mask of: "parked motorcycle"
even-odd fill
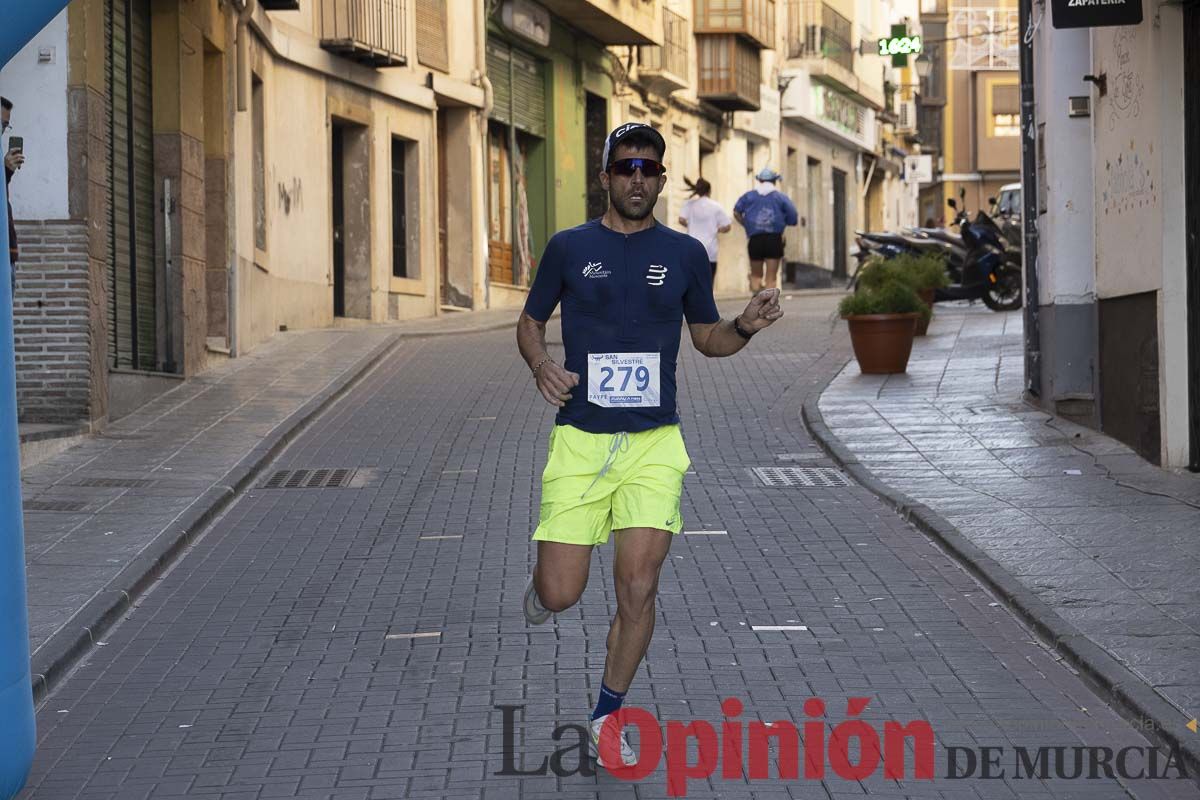
[[[951,285],[936,291],[935,302],[964,299],[981,300],[991,309],[997,311],[1015,310],[1021,307],[1021,253],[1008,245],[1004,232],[988,214],[980,209],[972,220],[965,207],[965,190],[959,193],[962,206],[951,197],[946,203],[957,212],[951,225],[959,227],[958,233],[938,228],[922,228],[903,233],[857,232],[857,267],[847,287],[856,288],[859,271],[864,263],[873,256],[888,259],[903,253],[924,254],[933,253],[943,257]]]
[[[979,299],[989,308],[995,311],[1013,311],[1022,306],[1022,277],[1020,252],[1009,246],[1003,231],[987,213],[980,209],[972,220],[963,204],[962,210],[952,197],[946,203],[957,212],[955,220],[968,251],[968,255],[959,281],[935,293],[935,301],[966,299],[970,300]],[[960,200],[965,200],[965,189],[960,194]]]

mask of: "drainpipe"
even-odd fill
[[[482,2],[475,2],[476,66],[473,76],[484,91],[484,103],[479,122],[481,147],[483,187],[481,210],[488,203],[490,174],[490,150],[488,121],[494,105],[494,89],[487,75],[486,54],[487,26],[488,11],[485,6],[490,5]],[[480,213],[478,217],[482,220],[484,261],[483,266],[484,308],[490,308],[490,280],[487,226],[488,215]]]
[[[236,74],[237,112],[247,112],[250,105],[250,54],[249,50],[250,22],[256,6],[256,0],[232,0],[238,13],[235,21],[236,45],[235,67]],[[230,255],[227,273],[227,342],[230,358],[239,357],[239,263],[235,227],[234,243],[227,249]],[[235,208],[236,198],[236,180],[226,184],[233,187],[229,201],[230,209]],[[227,218],[236,220],[236,213],[229,213]]]
[[[242,112],[248,111],[249,106],[250,84],[249,24],[256,7],[257,0],[232,0],[238,12],[237,23],[236,55],[237,61],[237,111]]]
[[[1026,390],[1031,396],[1040,397],[1042,392],[1040,338],[1038,255],[1038,233],[1037,229],[1038,197],[1036,149],[1037,144],[1035,110],[1034,62],[1032,19],[1032,0],[1019,0],[1019,29],[1021,33],[1020,62],[1021,131],[1022,223],[1023,230],[1025,287],[1024,322]]]

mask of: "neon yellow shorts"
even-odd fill
[[[605,544],[611,531],[637,527],[652,528],[679,534],[683,526],[680,511],[680,500],[684,475],[691,465],[678,425],[668,425],[637,433],[592,434],[568,425],[557,425],[550,435],[548,462],[543,474],[540,520],[532,539],[584,545]]]

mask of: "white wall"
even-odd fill
[[[1162,140],[1158,155],[1162,162],[1163,186],[1163,290],[1160,294],[1159,325],[1160,369],[1160,403],[1163,464],[1180,467],[1189,463],[1189,428],[1186,243],[1186,193],[1182,166],[1185,149],[1184,109],[1184,46],[1195,46],[1194,42],[1183,42],[1183,9],[1163,2],[1157,10],[1160,20],[1157,30],[1161,38],[1156,49],[1163,66],[1162,81],[1159,89],[1163,109],[1172,110],[1162,118]]]
[[[35,220],[48,219],[64,219],[68,218],[67,89],[68,48],[67,41],[67,14],[65,10],[54,19],[0,71],[0,94],[14,102],[10,134],[24,137],[27,160],[10,185],[14,214],[17,219]],[[39,63],[39,50],[49,49],[50,57],[48,63]],[[8,135],[1,146],[5,153],[8,149]]]
[[[1161,60],[1161,33],[1152,26],[1149,13],[1142,25],[1092,29],[1092,66],[1088,73],[1107,76],[1107,94],[1102,98],[1094,91],[1093,111],[1096,238],[1096,289],[1099,297],[1106,298],[1157,290],[1162,288],[1163,224],[1163,155],[1161,146],[1160,89],[1164,70],[1181,70],[1181,64],[1164,64]]]
[[[1092,140],[1092,118],[1068,118],[1068,97],[1092,94],[1091,84],[1084,83],[1080,78],[1090,70],[1090,37],[1087,30],[1061,30],[1043,24],[1035,44],[1037,121],[1044,124],[1045,170],[1038,178],[1046,184],[1047,213],[1039,217],[1039,268],[1041,304],[1094,302],[1095,282]]]

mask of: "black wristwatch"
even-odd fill
[[[739,317],[735,317],[733,321],[734,331],[741,337],[746,340],[750,340],[755,334],[755,332],[748,332],[741,327],[738,320],[740,316]]]

